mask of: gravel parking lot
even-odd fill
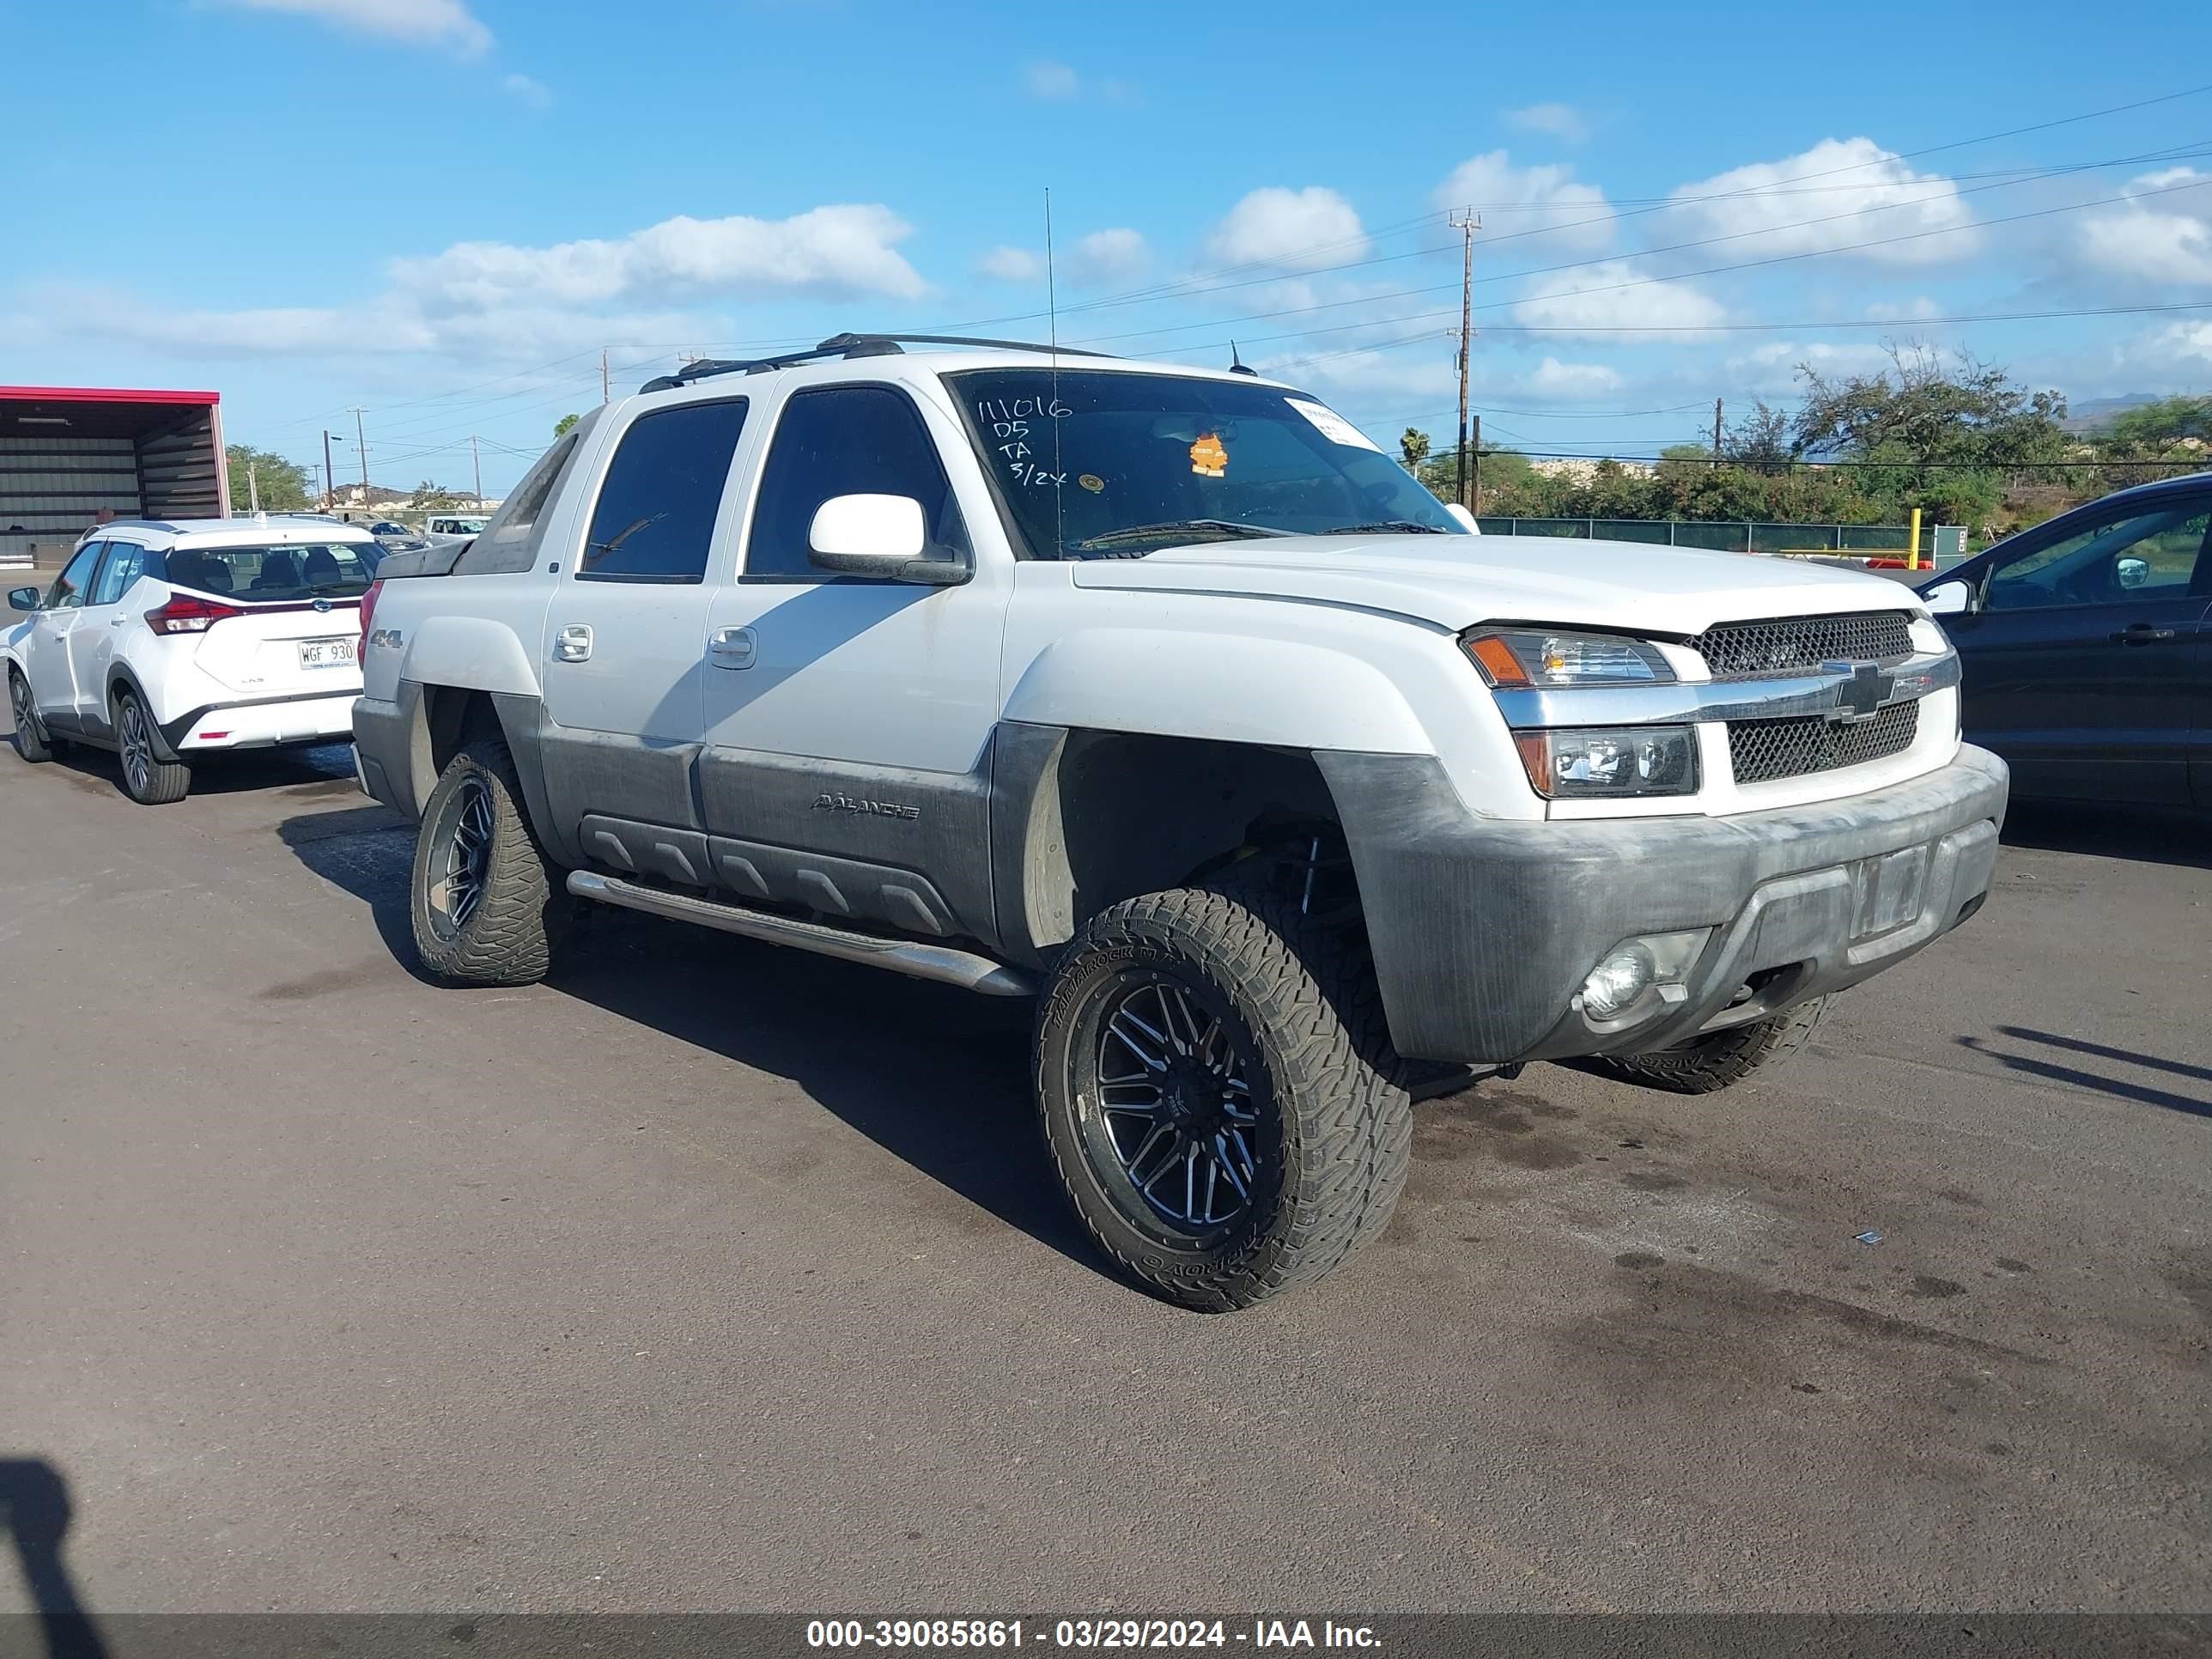
[[[963,1613],[1553,1608],[2202,1609],[2212,1601],[2212,1237],[2211,842],[2202,830],[2022,816],[1978,921],[1842,1002],[1814,1053],[1769,1082],[1686,1101],[1547,1066],[1424,1107],[1412,1188],[1382,1243],[1326,1284],[1245,1315],[1207,1320],[1154,1304],[1103,1273],[1054,1194],[1028,1115],[1025,1009],[617,913],[593,915],[553,982],[524,992],[441,992],[410,974],[403,894],[412,835],[357,794],[338,750],[215,772],[179,806],[134,807],[100,755],[34,769],[0,755],[0,997],[9,1041],[0,1126],[0,1454],[64,1480],[74,1514],[63,1564],[89,1609],[724,1609]],[[27,1605],[0,1571],[0,1611]]]

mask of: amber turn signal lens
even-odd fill
[[[1462,644],[1493,687],[1525,688],[1532,684],[1520,660],[1504,639],[1493,635],[1463,640]]]

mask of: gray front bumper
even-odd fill
[[[1905,957],[1962,921],[1988,890],[2009,778],[2002,761],[1970,746],[1942,770],[1883,789],[1832,801],[1730,817],[1521,822],[1478,820],[1465,810],[1439,763],[1431,757],[1336,753],[1317,755],[1345,823],[1394,1042],[1408,1057],[1491,1064],[1668,1047],[1719,1020],[1770,1012],[1856,982]],[[1714,930],[1687,977],[1687,996],[1662,1013],[1626,1026],[1593,1023],[1572,1005],[1583,981],[1601,958],[1627,938],[1701,927]],[[1917,846],[1929,848],[1917,911],[1872,938],[1854,939],[1869,860]],[[1730,1007],[1743,986],[1757,981],[1756,1000]]]

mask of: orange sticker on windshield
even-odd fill
[[[1193,443],[1188,452],[1193,472],[1200,476],[1218,478],[1224,477],[1228,456],[1225,449],[1216,434],[1206,434]]]

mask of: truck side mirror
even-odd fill
[[[1965,580],[1940,583],[1927,590],[1922,597],[1930,614],[1935,615],[1964,614],[1972,610],[1972,587]]]
[[[21,611],[35,611],[42,608],[42,595],[36,586],[25,586],[10,591],[8,595],[8,602],[14,608]]]
[[[1477,519],[1472,511],[1463,504],[1454,502],[1445,504],[1445,512],[1459,523],[1470,533],[1478,535],[1481,534]]]
[[[951,559],[929,557],[926,524],[921,503],[911,497],[878,494],[851,494],[827,499],[816,511],[809,532],[810,561],[817,568],[846,574],[934,585],[948,585],[965,581],[971,574],[964,562]]]

